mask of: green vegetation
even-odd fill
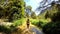
[[[18,30],[18,28],[17,28],[19,26],[22,27],[22,29],[18,31],[21,32],[22,29],[23,29],[23,27],[25,27],[26,19],[28,19],[29,18],[32,25],[37,26],[38,28],[41,28],[45,34],[59,34],[60,31],[60,4],[53,1],[53,2],[51,2],[51,4],[50,4],[52,6],[48,7],[48,5],[47,6],[45,6],[45,3],[48,2],[48,0],[45,0],[45,1],[43,0],[41,3],[43,4],[41,5],[42,7],[39,7],[40,8],[48,7],[48,8],[46,8],[45,10],[41,11],[41,13],[38,15],[35,14],[35,11],[33,11],[31,6],[26,6],[26,3],[24,2],[24,0],[2,0],[0,1],[0,22],[2,22],[0,23],[0,32],[3,32],[7,34],[11,34],[12,32],[14,32]],[[9,23],[8,25],[1,25],[1,23],[6,24],[7,22]],[[8,26],[10,23],[14,23],[12,25]],[[24,24],[24,26],[21,26],[22,24]],[[60,1],[59,1],[60,2]],[[43,5],[43,6],[42,6]],[[4,22],[4,23],[3,23]],[[20,29],[20,28],[19,29]]]
[[[17,30],[16,26],[11,25],[9,26],[2,25],[1,27],[0,25],[0,32],[3,32],[7,34],[11,34],[13,32],[17,31]]]
[[[30,19],[31,21],[30,22],[34,25],[40,28],[41,28],[50,21],[46,20],[47,19]]]
[[[21,19],[13,21],[13,22],[15,26],[19,26],[26,22],[26,18],[21,18]]]
[[[35,13],[35,12],[32,11],[31,16],[31,18],[36,19],[37,17]]]
[[[43,28],[42,28],[44,33],[47,34],[60,34],[59,32],[60,30],[59,31],[60,27],[60,24],[59,26],[60,22],[60,17],[59,19],[60,15],[60,4],[55,4],[53,1],[51,5],[52,5],[52,6],[50,10],[47,9],[45,16],[46,20],[48,18],[52,19],[50,20],[52,21],[47,23],[49,24],[45,24]]]
[[[3,0],[3,1],[0,1],[0,2],[4,2],[2,4],[0,4],[0,17],[1,19],[8,19],[9,22],[13,21],[13,20],[16,20],[18,19],[24,17],[25,11],[24,10],[25,10],[25,3],[24,0],[22,0],[20,1],[20,0],[8,0],[8,1],[5,0],[5,1]],[[5,3],[4,3],[5,2]]]
[[[47,34],[60,34],[59,30],[60,32],[60,22],[51,22],[49,23],[45,25],[44,24],[43,31],[44,33]]]

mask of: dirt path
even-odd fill
[[[43,34],[42,30],[40,30],[35,27],[31,26],[31,28],[30,29],[26,29],[21,33],[26,34]]]
[[[23,34],[43,34],[42,30],[39,29],[30,23],[30,28],[28,30],[26,26],[26,21],[22,26],[19,27],[23,30],[22,33]],[[26,20],[27,20],[27,19],[26,18]]]
[[[35,27],[31,27],[31,30],[37,34],[43,34],[42,30],[38,29]]]

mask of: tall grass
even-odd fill
[[[41,28],[46,24],[48,23],[48,20],[44,19],[29,19],[31,20],[31,24],[32,24],[40,28]]]
[[[25,18],[21,18],[21,19],[13,21],[13,22],[15,26],[19,26],[23,24],[25,22]]]

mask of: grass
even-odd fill
[[[15,29],[17,29],[16,26],[11,25],[9,26],[4,25],[0,25],[0,32],[3,32],[7,34],[18,30]]]
[[[13,21],[13,22],[15,26],[19,26],[23,24],[26,20],[25,19],[27,18],[21,18],[21,19]]]
[[[49,22],[47,19],[30,19],[31,24],[32,24],[40,28],[42,27]]]
[[[0,32],[4,32],[8,34],[9,33],[16,33],[14,32],[18,33],[21,33],[22,30],[19,28],[16,27],[23,25],[21,24],[25,24],[24,23],[26,20],[26,18],[21,18],[21,19],[13,21],[13,24],[10,26],[5,26],[7,25],[0,26]]]
[[[24,29],[26,29],[26,20],[27,18],[23,18],[13,21],[13,26],[10,27],[8,26],[5,27],[5,26],[4,27],[3,26],[1,27],[2,30],[1,31],[5,31],[6,30],[6,33],[8,30],[9,32],[12,31],[12,29],[15,30],[16,27],[20,27],[18,28],[20,30],[16,32],[17,34],[18,32],[20,33],[21,32],[24,31]],[[32,18],[30,18],[30,23],[33,24],[34,26],[37,26],[37,28],[39,28],[43,26],[46,24],[50,21],[47,20],[46,19],[32,19]],[[4,30],[2,28],[4,28]],[[14,26],[14,27],[13,26]],[[15,33],[15,32],[14,33]]]

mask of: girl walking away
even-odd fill
[[[30,22],[28,18],[27,21],[27,28],[29,28]]]

